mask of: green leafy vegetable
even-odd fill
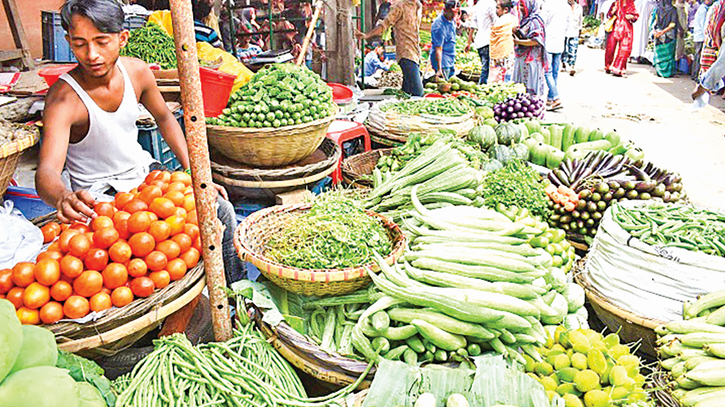
[[[518,160],[512,160],[499,171],[490,173],[485,177],[482,184],[484,201],[486,206],[493,208],[500,204],[508,206],[515,205],[522,208],[526,208],[535,215],[547,219],[551,211],[548,206],[548,202],[540,176],[524,161]]]
[[[303,269],[319,269],[342,268],[360,266],[372,262],[372,252],[376,251],[385,256],[391,252],[392,244],[385,228],[380,220],[370,216],[352,200],[335,194],[326,194],[319,197],[308,211],[294,219],[290,224],[271,238],[265,256],[278,263]]]
[[[92,361],[63,350],[59,350],[56,367],[68,370],[71,377],[77,382],[86,382],[94,386],[100,392],[108,406],[115,406],[116,402],[116,396],[111,389],[111,383],[104,375],[104,371],[99,365]]]
[[[449,99],[420,99],[393,103],[389,103],[381,107],[382,111],[386,112],[391,111],[399,114],[410,115],[418,115],[425,114],[437,116],[456,117],[462,116],[471,113],[471,108],[465,104],[456,99]]]

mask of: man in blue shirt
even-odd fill
[[[217,48],[224,49],[223,44],[218,34],[215,30],[201,22],[209,15],[212,9],[210,4],[205,0],[193,0],[192,5],[194,20],[195,38],[197,42],[206,42]]]
[[[454,21],[457,11],[457,3],[453,0],[446,1],[444,11],[434,20],[431,30],[431,39],[433,50],[430,55],[432,67],[436,72],[436,76],[442,77],[447,79],[453,76],[454,72],[456,33],[456,25]]]
[[[388,69],[387,65],[380,60],[384,54],[384,47],[379,43],[373,43],[373,49],[366,54],[364,61],[364,76],[367,77],[372,76],[379,70],[387,71]]]

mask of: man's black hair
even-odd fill
[[[509,11],[513,9],[513,2],[510,0],[499,0],[499,3],[502,9],[508,9]]]
[[[61,9],[61,23],[64,30],[68,31],[72,20],[72,15],[79,15],[88,18],[100,32],[107,33],[120,33],[123,29],[123,24],[125,17],[122,7],[116,0],[66,0]]]
[[[212,9],[210,4],[204,0],[192,0],[192,7],[194,20],[201,21],[205,19],[210,13]]]

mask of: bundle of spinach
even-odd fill
[[[372,252],[376,251],[385,257],[392,251],[392,243],[382,222],[378,219],[370,216],[353,200],[338,194],[325,194],[318,197],[310,209],[303,214],[292,219],[290,224],[269,239],[264,256],[278,263],[302,269],[339,269],[365,265],[372,261]]]
[[[104,371],[99,365],[92,361],[63,350],[59,350],[56,367],[68,370],[69,375],[77,382],[86,382],[92,385],[99,390],[105,401],[109,407],[115,406],[116,402],[116,396],[111,389],[111,383],[109,379],[104,376]]]
[[[525,161],[517,160],[512,160],[504,167],[497,171],[488,173],[482,183],[484,201],[487,207],[494,208],[499,204],[507,206],[515,205],[521,208],[526,208],[535,215],[539,216],[543,219],[547,219],[551,213],[548,203],[548,199],[544,191],[545,186],[540,176]]]

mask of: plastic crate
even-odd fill
[[[41,11],[43,54],[43,59],[58,62],[78,62],[70,49],[69,43],[65,39],[65,31],[62,26],[60,13],[53,11]],[[128,16],[124,22],[123,29],[131,30],[145,26],[146,21],[143,17],[135,16]]]
[[[172,171],[178,170],[182,168],[180,163],[173,152],[163,138],[160,131],[156,125],[151,126],[138,126],[138,141],[144,149],[150,153],[154,159],[158,161]],[[178,120],[183,132],[184,130],[183,112],[179,110],[174,115]]]

